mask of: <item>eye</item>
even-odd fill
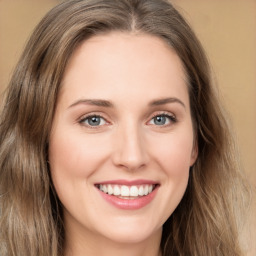
[[[93,116],[88,116],[79,121],[79,123],[84,124],[91,127],[95,127],[105,125],[107,123],[105,119],[102,117],[98,115],[91,115]]]
[[[150,120],[149,124],[152,125],[162,126],[166,126],[172,123],[175,123],[176,121],[176,117],[168,114],[158,114],[160,115],[156,115]]]

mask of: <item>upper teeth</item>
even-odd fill
[[[135,197],[147,195],[153,191],[154,185],[146,185],[148,184],[136,186],[135,185],[131,186],[121,185],[117,185],[105,184],[103,185],[101,184],[97,187],[102,191],[110,195],[120,196],[127,197]]]

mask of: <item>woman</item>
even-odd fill
[[[243,255],[239,239],[239,220],[246,195],[246,186],[239,171],[236,155],[227,123],[211,82],[209,67],[203,49],[189,26],[167,0],[71,0],[63,3],[51,10],[42,20],[31,37],[12,77],[1,118],[0,134],[1,240],[1,255],[184,255]]]

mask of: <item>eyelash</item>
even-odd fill
[[[161,113],[157,113],[152,116],[150,120],[151,121],[155,119],[153,118],[160,117],[164,117],[168,119],[169,119],[169,122],[171,123],[167,124],[159,125],[153,124],[151,125],[159,126],[159,128],[164,128],[174,124],[178,121],[177,120],[176,116],[167,112],[159,112]]]
[[[157,113],[151,117],[149,122],[146,123],[148,123],[155,119],[153,118],[160,117],[164,117],[168,119],[170,123],[168,124],[159,125],[153,124],[149,124],[152,125],[159,126],[159,128],[162,128],[167,127],[171,125],[176,123],[177,121],[177,119],[175,115],[169,113],[163,112],[159,113]],[[101,126],[105,125],[105,124],[101,125],[96,125],[94,126],[86,123],[86,121],[87,121],[92,118],[98,118],[103,119],[106,124],[108,124],[110,123],[101,115],[99,114],[94,113],[96,114],[91,114],[87,116],[82,117],[79,121],[80,124],[92,129],[96,129]]]
[[[94,126],[89,124],[84,123],[90,119],[95,118],[99,118],[103,119],[106,123],[107,124],[108,124],[110,123],[106,121],[106,117],[105,119],[102,115],[98,114],[90,114],[90,115],[82,117],[83,118],[79,120],[79,123],[82,125],[84,125],[89,128],[94,129],[99,128],[97,127],[101,126],[103,125],[98,125]]]

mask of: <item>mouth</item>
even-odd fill
[[[133,200],[150,195],[159,185],[160,184],[146,184],[134,185],[114,184],[110,184],[112,183],[107,184],[103,183],[105,184],[95,184],[95,187],[99,189],[102,192],[108,195],[117,197],[121,199],[128,199]]]
[[[150,205],[156,196],[156,195],[159,190],[160,184],[151,180],[135,180],[131,181],[127,180],[115,180],[111,181],[107,181],[101,182],[94,184],[95,188],[96,188],[103,199],[111,205],[119,209],[126,210],[138,210],[145,207],[145,206]]]

